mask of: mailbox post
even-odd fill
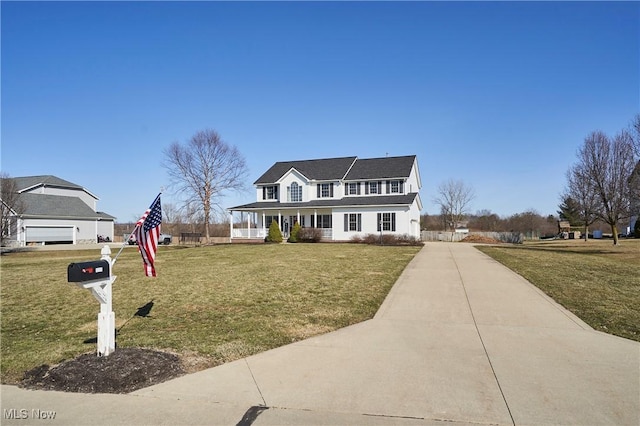
[[[115,351],[115,316],[112,306],[112,285],[117,277],[112,275],[112,268],[114,261],[110,258],[111,250],[109,246],[105,245],[101,251],[101,260],[88,262],[77,263],[73,263],[68,266],[68,281],[74,283],[80,287],[90,290],[100,304],[100,311],[98,315],[97,348],[97,356],[107,356]]]

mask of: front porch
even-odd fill
[[[331,227],[331,212],[314,210],[310,212],[302,210],[288,211],[290,210],[266,211],[251,211],[229,210],[230,220],[230,236],[231,242],[253,242],[264,241],[268,234],[269,227],[273,220],[277,222],[284,239],[289,238],[290,232],[295,223],[299,223],[302,228],[314,228],[319,230],[322,236],[322,240],[333,241],[333,231]]]

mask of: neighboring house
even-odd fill
[[[13,178],[18,195],[17,204],[21,207],[12,211],[11,226],[7,228],[5,239],[6,244],[22,246],[36,244],[50,244],[54,243],[75,244],[92,243],[97,242],[98,235],[109,238],[113,242],[115,217],[102,212],[96,211],[98,198],[83,187],[51,175],[40,176],[18,177]]]
[[[254,182],[256,189],[256,202],[230,208],[231,218],[231,239],[264,239],[271,223],[275,220],[286,237],[294,223],[298,222],[301,226],[321,229],[324,240],[339,241],[348,241],[354,237],[381,233],[413,236],[420,239],[420,214],[422,207],[420,198],[421,180],[416,155],[409,156],[366,159],[351,157],[282,162],[277,162]],[[247,225],[233,229],[234,213],[241,213],[241,221]]]

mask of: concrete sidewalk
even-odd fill
[[[250,425],[348,424],[385,425],[495,424],[636,425],[640,423],[640,343],[594,331],[525,280],[465,243],[427,243],[402,274],[373,320],[170,381],[126,395],[92,395],[23,390],[12,386],[2,386],[3,424],[181,425]],[[55,420],[40,420],[37,410],[55,411]]]

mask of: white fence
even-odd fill
[[[241,239],[239,238],[252,239],[264,239],[268,230],[264,230],[261,228],[233,228],[233,231],[231,237]]]
[[[458,242],[471,235],[476,235],[495,239],[502,242],[511,243],[522,243],[524,239],[523,234],[512,232],[471,232],[465,233],[437,231],[421,231],[421,241],[435,241]]]

